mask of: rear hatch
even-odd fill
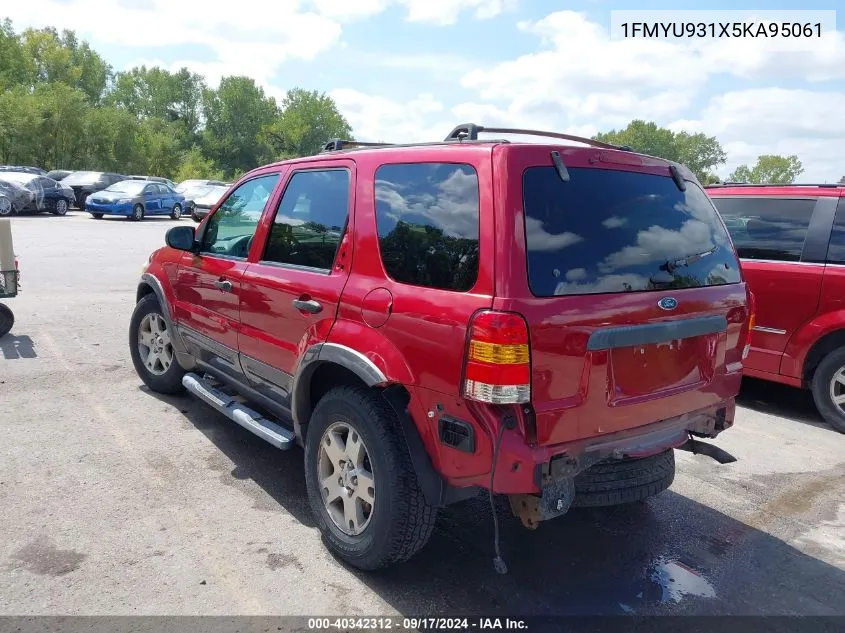
[[[731,239],[711,202],[696,183],[673,177],[667,163],[625,152],[577,148],[533,148],[510,149],[510,160],[499,162],[509,173],[511,182],[503,187],[499,227],[507,224],[508,209],[524,209],[514,226],[515,253],[503,255],[510,279],[498,284],[496,308],[522,313],[528,324],[531,362],[531,398],[536,414],[538,444],[553,444],[625,430],[717,405],[737,393],[746,326],[747,294]],[[558,150],[565,168],[556,168],[550,152]]]

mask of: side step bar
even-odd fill
[[[182,380],[183,386],[192,394],[196,396],[247,430],[278,448],[284,450],[288,449],[294,444],[295,438],[294,433],[267,419],[257,412],[243,405],[231,396],[212,386],[195,373],[186,373]]]

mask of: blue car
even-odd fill
[[[158,182],[135,180],[123,180],[92,194],[86,199],[85,208],[96,220],[106,215],[121,215],[135,221],[143,220],[146,215],[167,215],[176,220],[180,219],[184,205],[185,197],[176,192],[167,184]]]

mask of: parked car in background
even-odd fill
[[[51,178],[57,181],[59,181],[65,178],[74,171],[71,170],[56,169],[58,170],[53,170],[46,173],[46,177]]]
[[[172,227],[142,272],[130,325],[130,355],[141,380],[154,392],[173,393],[185,390],[279,449],[304,446],[304,480],[311,511],[329,550],[352,566],[370,570],[407,560],[427,542],[439,508],[485,492],[496,515],[493,493],[508,495],[512,511],[531,529],[576,507],[633,503],[665,490],[675,478],[674,448],[733,462],[723,450],[696,438],[715,437],[733,425],[749,326],[749,296],[729,234],[692,172],[681,165],[584,138],[524,130],[522,134],[574,140],[589,147],[556,142],[515,143],[478,139],[478,132],[516,133],[462,124],[443,142],[345,151],[344,141],[333,141],[323,154],[263,166],[241,177],[202,225]]]
[[[120,181],[126,180],[126,176],[111,172],[81,171],[76,171],[65,177],[61,182],[64,185],[71,187],[74,192],[76,205],[80,210],[85,210],[86,198],[91,194],[95,192],[100,191]]]
[[[0,172],[0,181],[19,189],[18,194],[10,199],[12,209],[10,213],[39,212],[48,211],[56,215],[65,215],[74,199],[74,192],[69,188],[50,178],[26,172]]]
[[[229,183],[220,180],[208,179],[190,179],[179,182],[174,188],[177,192],[185,194],[188,191],[195,188],[208,185],[225,186],[229,186]]]
[[[37,167],[27,166],[17,166],[5,165],[0,167],[0,172],[16,172],[29,173],[37,175],[45,175],[47,172],[43,169]]]
[[[214,184],[198,185],[187,188],[182,192],[185,197],[185,211],[197,222],[201,221],[220,200],[229,188],[230,184],[223,183],[219,184]]]
[[[153,176],[131,175],[126,178],[134,180],[145,180],[157,182],[166,184],[173,189],[176,185],[169,179],[161,177]]]
[[[0,216],[9,216],[20,212],[31,207],[34,202],[35,194],[21,185],[13,181],[6,181],[0,178]]]
[[[741,259],[742,269],[756,301],[756,322],[752,332],[750,352],[744,364],[745,375],[812,390],[815,403],[823,418],[836,429],[845,434],[845,185],[726,185],[707,186],[707,191],[723,218]]]
[[[168,215],[177,221],[182,215],[184,196],[177,193],[165,183],[127,179],[89,196],[85,209],[97,220],[106,215],[121,215],[135,221],[143,220],[147,215]]]

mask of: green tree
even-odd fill
[[[630,147],[634,151],[681,163],[690,168],[702,182],[709,182],[715,179],[713,169],[727,161],[727,155],[715,137],[708,137],[702,133],[694,134],[683,132],[675,133],[668,129],[659,127],[653,122],[634,120],[626,128],[598,134],[593,138],[603,142]]]
[[[239,170],[249,170],[267,161],[271,155],[271,149],[264,140],[266,129],[280,113],[274,99],[266,97],[262,88],[256,85],[253,79],[241,76],[223,77],[217,90],[207,90],[204,99],[205,128],[203,132],[203,144],[207,155],[213,159],[226,174],[232,174]]]
[[[735,171],[731,173],[728,179],[733,182],[786,184],[792,183],[804,170],[801,162],[796,155],[785,156],[775,155],[761,155],[754,166],[750,168],[746,165],[740,165]]]
[[[195,145],[189,150],[183,153],[181,162],[176,172],[174,180],[178,182],[189,179],[213,179],[222,180],[224,176],[223,172],[216,168],[212,160],[205,157],[199,147]]]
[[[82,163],[88,169],[122,172],[127,171],[136,171],[135,167],[145,169],[147,165],[141,165],[135,151],[136,136],[138,132],[138,122],[132,114],[123,109],[111,106],[90,108],[86,116],[84,138],[85,153]],[[59,165],[59,167],[73,167],[73,165]]]
[[[340,138],[352,140],[352,129],[345,117],[340,113],[334,100],[324,93],[296,88],[288,91],[282,103],[282,113],[266,130],[269,141],[277,157],[282,159],[312,155],[319,152],[325,143],[331,138]]]
[[[33,72],[32,63],[25,52],[18,36],[15,32],[10,20],[6,19],[0,22],[0,93],[19,85],[28,84]]]
[[[50,168],[77,164],[82,157],[85,122],[87,113],[86,94],[82,91],[60,83],[38,85],[34,92],[35,104],[39,118],[38,133],[35,156],[36,164]]]
[[[175,174],[181,160],[181,153],[173,124],[162,119],[150,118],[140,122],[135,140],[135,163],[139,168],[133,170],[139,173],[158,176],[169,177]]]
[[[39,136],[39,114],[37,110],[35,97],[23,86],[17,86],[10,90],[0,92],[0,162],[8,164],[30,164],[35,162],[34,151],[37,145]]]
[[[105,91],[111,74],[111,67],[85,42],[80,43],[73,31],[64,30],[60,36],[53,27],[43,29],[27,29],[21,36],[22,45],[28,59],[32,61],[30,81],[32,85],[43,83],[63,83],[82,92],[90,104],[98,104]]]

